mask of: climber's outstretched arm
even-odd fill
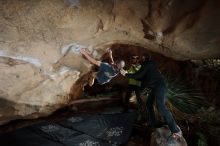
[[[91,56],[84,48],[81,48],[80,50],[81,54],[83,54],[89,62],[90,62],[95,65],[100,66],[101,62],[102,61],[97,60],[92,57]]]

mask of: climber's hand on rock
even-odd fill
[[[86,48],[81,48],[80,51],[81,54],[85,55],[87,53],[85,49]]]
[[[112,54],[112,50],[109,48],[107,48],[106,51],[110,54]]]
[[[81,48],[80,51],[81,54],[85,53],[84,52],[84,48]]]

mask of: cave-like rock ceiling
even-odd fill
[[[89,71],[91,66],[88,62],[84,60],[79,52],[79,47],[87,47],[92,53],[97,58],[101,56],[107,46],[117,43],[140,46],[149,50],[178,60],[219,58],[220,54],[220,1],[216,0],[0,0],[0,107],[0,125],[12,120],[22,118],[36,118],[40,116],[45,116],[66,104],[75,99],[80,92],[77,89],[72,99],[68,95],[72,86],[81,76]]]

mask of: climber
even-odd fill
[[[133,93],[135,93],[138,105],[139,110],[140,109],[142,101],[140,96],[141,94],[140,95],[140,90],[141,82],[131,78],[129,78],[128,81],[128,86],[125,97],[124,110],[124,112],[127,112],[128,110],[129,100],[133,91],[135,92]],[[141,65],[139,63],[139,57],[137,56],[132,56],[130,59],[131,63],[131,67],[126,71],[129,73],[134,73],[138,71],[141,67]]]
[[[166,101],[165,94],[166,90],[167,90],[165,82],[163,77],[156,67],[156,65],[154,61],[150,58],[150,55],[146,54],[144,54],[142,58],[141,68],[135,73],[134,74],[128,73],[124,70],[121,70],[121,74],[129,78],[132,78],[141,81],[141,88],[142,90],[147,88],[151,89],[151,93],[148,97],[146,105],[147,107],[148,118],[147,125],[155,127],[156,125],[155,115],[153,107],[154,101],[156,101],[156,105],[159,112],[160,112],[167,123],[169,128],[172,133],[171,137],[177,140],[178,139],[182,136],[182,133],[180,129],[177,125],[172,115],[167,109],[165,106],[165,99]]]
[[[98,82],[98,83],[102,85],[107,83],[119,73],[121,69],[125,66],[125,62],[122,60],[118,60],[114,62],[112,55],[112,50],[108,48],[107,51],[109,55],[111,61],[109,62],[111,63],[104,62],[97,60],[90,56],[90,53],[88,52],[83,48],[80,49],[81,54],[83,54],[86,58],[89,61],[93,64],[99,67],[99,71],[97,72],[93,72],[91,76],[90,75],[89,84],[91,87],[94,83],[95,78]]]

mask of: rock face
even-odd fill
[[[177,0],[167,0],[163,1],[157,0],[107,0],[45,0],[32,0],[28,1],[6,0],[0,0],[0,88],[0,125],[14,119],[25,118],[36,118],[40,116],[45,116],[73,100],[79,98],[83,87],[87,81],[85,75],[90,69],[91,65],[80,56],[79,51],[79,47],[88,47],[94,57],[99,58],[102,54],[107,46],[116,43],[130,44],[144,47],[151,51],[157,52],[170,57],[181,60],[190,59],[218,58],[220,54],[219,46],[220,40],[219,36],[220,32],[220,15],[219,10],[220,2],[216,0],[205,1]],[[73,96],[69,96],[70,90],[74,91]],[[85,77],[79,81],[79,77]]]
[[[150,146],[187,146],[187,144],[184,138],[182,136],[181,138],[177,140],[173,140],[170,136],[171,135],[171,131],[164,127],[160,128],[158,128],[152,133],[151,138],[151,142]]]

